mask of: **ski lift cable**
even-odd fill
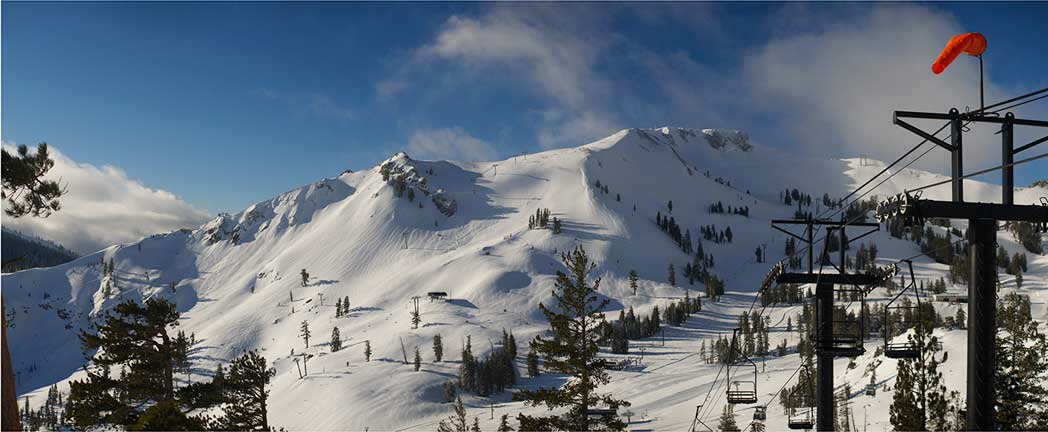
[[[774,400],[796,376],[799,371],[803,368],[804,365],[802,361],[791,375],[776,392],[772,394],[770,398],[768,403],[761,406],[767,407]],[[746,429],[749,429],[750,427],[756,420],[752,420],[749,425],[747,425]]]
[[[1044,153],[1039,155],[1020,160],[1009,164],[1004,164],[961,176],[957,180],[962,180],[999,170],[1004,168],[1011,167],[1048,157],[1048,153]],[[934,183],[911,190],[908,192],[915,192],[953,182],[956,179],[950,179]]]
[[[912,161],[908,163],[901,169],[880,182],[875,186],[849,202],[847,205],[843,205],[830,215],[831,218],[860,200],[892,177],[910,166],[929,152],[936,147],[931,147]],[[843,202],[873,181],[914,151],[928,142],[926,138],[919,144],[880,172],[875,175],[869,180],[841,200]],[[1048,88],[1045,88],[1007,100],[996,103],[974,112],[971,114],[978,114],[992,108],[1040,94],[1048,92]],[[1010,109],[1048,97],[1048,94],[1036,98],[1027,100],[1002,108],[989,112],[991,114],[998,114],[1002,111]],[[931,135],[936,136],[949,126],[948,122]],[[963,127],[966,127],[972,122],[968,120]],[[824,215],[829,209],[823,212]]]

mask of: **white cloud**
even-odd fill
[[[810,151],[849,158],[863,153],[882,160],[893,160],[922,139],[892,124],[893,110],[946,112],[950,107],[978,109],[978,63],[974,58],[962,55],[942,75],[932,75],[930,65],[950,36],[967,31],[950,15],[926,6],[902,4],[880,4],[869,7],[860,7],[830,21],[824,14],[813,18],[801,8],[791,7],[790,13],[776,14],[806,24],[802,26],[784,25],[789,29],[755,51],[744,62],[742,74],[752,105],[772,114],[790,140]],[[972,126],[973,134],[965,134],[965,165],[968,172],[1000,160],[998,147],[999,137],[991,134],[997,129],[989,125]],[[948,169],[948,153],[934,150],[917,165],[940,171]],[[986,103],[1007,98],[1009,94],[1021,92],[1003,89],[992,82],[992,69],[987,69]],[[943,122],[912,121],[928,131],[935,131]]]
[[[595,139],[609,134],[620,128],[616,114],[603,103],[611,93],[611,82],[596,70],[597,60],[614,38],[596,31],[593,20],[599,21],[604,14],[589,14],[577,13],[575,5],[497,5],[478,17],[452,16],[444,24],[432,42],[418,49],[414,61],[423,63],[440,60],[455,64],[471,77],[505,79],[529,85],[549,101],[550,107],[542,112],[538,134],[541,146],[548,147],[579,144],[579,139]]]
[[[489,161],[497,159],[498,152],[487,142],[472,136],[460,127],[416,131],[409,139],[408,153],[413,157],[432,159],[466,161]]]
[[[47,218],[22,217],[18,219],[3,215],[3,225],[53,241],[79,253],[91,253],[112,244],[134,241],[147,236],[183,228],[196,228],[210,218],[207,212],[196,208],[169,192],[158,189],[151,189],[128,177],[121,169],[107,165],[101,167],[73,161],[49,145],[55,164],[46,177],[60,182],[67,190],[60,200],[62,208]],[[12,152],[13,144],[5,142],[3,147]]]

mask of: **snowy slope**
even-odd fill
[[[719,369],[696,358],[701,342],[730,332],[771,264],[754,262],[754,248],[766,243],[770,262],[783,256],[784,235],[770,228],[770,219],[792,217],[795,207],[780,204],[778,192],[792,187],[814,196],[840,197],[881,169],[881,162],[801,157],[751,142],[743,131],[664,129],[627,129],[594,143],[487,163],[416,161],[401,152],[372,170],[345,173],[286,193],[232,215],[221,215],[196,230],[178,231],[112,247],[56,267],[2,275],[2,286],[9,341],[20,394],[39,404],[48,385],[78,377],[83,358],[75,332],[122,300],[161,297],[176,301],[182,314],[181,329],[196,336],[194,381],[245,350],[258,348],[278,370],[272,385],[270,424],[294,429],[431,429],[451,409],[441,401],[441,384],[457,375],[460,343],[470,334],[476,354],[483,354],[505,329],[513,330],[523,353],[529,340],[547,327],[537,305],[549,301],[560,253],[581,244],[598,264],[602,293],[611,299],[610,317],[631,306],[641,314],[684,295],[684,289],[666,284],[667,264],[681,268],[690,260],[654,223],[656,212],[668,215],[667,201],[673,200],[673,217],[697,239],[700,225],[730,226],[735,235],[733,244],[703,243],[716,260],[715,272],[728,283],[723,303],[709,303],[683,327],[667,330],[665,347],[660,340],[632,342],[633,349],[645,347],[645,367],[614,373],[609,390],[632,402],[634,429],[688,430]],[[1035,318],[1048,321],[1048,257],[1031,255],[1024,290],[1032,296]],[[489,399],[470,396],[466,401],[486,429],[493,429],[500,413],[541,412],[512,401],[507,392]],[[797,354],[768,358],[759,389],[763,405],[798,366]],[[964,391],[964,331],[946,332],[950,360],[944,367],[950,388]],[[880,197],[941,179],[940,175],[907,169],[879,188]],[[882,232],[875,235],[882,263],[919,253],[912,242],[894,239]],[[885,428],[890,391],[873,398],[856,395],[853,407],[869,406],[870,427]],[[431,291],[448,291],[451,302],[422,303],[422,326],[412,331],[408,311],[409,298]],[[773,324],[772,345],[785,338],[796,344],[795,334],[785,332],[786,317],[797,313],[800,306],[767,308]],[[528,217],[543,207],[563,221],[563,233],[527,229]],[[868,378],[861,377],[873,349],[846,371],[847,358],[837,361],[838,372],[858,391]],[[994,202],[1000,193],[998,186],[967,180],[966,198]],[[102,294],[102,262],[115,262],[116,297],[106,300]],[[415,200],[397,196],[382,171],[403,174]],[[425,361],[421,373],[402,363],[401,340],[409,353],[418,345]],[[750,207],[750,217],[707,213],[708,204]],[[919,277],[937,278],[947,267],[922,258],[917,261]],[[312,354],[308,377],[300,380],[291,352]],[[437,333],[445,339],[445,361],[432,364],[431,339]],[[785,420],[777,403],[770,403],[768,429],[785,429]],[[1016,202],[1031,203],[1048,193],[1046,187],[1017,191]],[[334,299],[349,296],[353,309],[349,317],[334,318]],[[715,418],[724,402],[723,387],[712,392],[707,420]],[[327,344],[335,325],[344,339],[341,352],[330,353]],[[891,386],[895,362],[885,359],[877,377]],[[634,296],[625,277],[632,268],[640,274],[642,288]],[[313,335],[307,349],[298,335],[300,323],[307,320]],[[554,384],[558,378],[522,379],[521,387]],[[1004,231],[998,241],[1012,253],[1022,248]],[[370,363],[363,362],[363,341],[369,340],[375,353]],[[753,407],[740,407],[736,412],[744,426]],[[946,197],[949,187],[927,190],[925,196]],[[313,275],[308,287],[299,285],[301,268]],[[693,297],[704,289],[698,284],[688,287]],[[597,180],[610,189],[607,195],[595,187]],[[496,420],[488,420],[494,402]]]

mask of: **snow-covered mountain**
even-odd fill
[[[550,301],[560,254],[581,244],[596,262],[602,294],[611,299],[609,317],[628,307],[647,314],[651,307],[704,291],[702,285],[667,284],[667,265],[681,268],[692,259],[655,225],[656,214],[670,215],[697,240],[700,226],[731,227],[732,243],[704,242],[705,251],[716,257],[714,272],[727,283],[722,303],[709,303],[684,326],[667,329],[665,340],[634,341],[633,350],[644,347],[644,366],[614,373],[607,390],[633,403],[632,429],[688,430],[719,369],[698,359],[699,344],[731,332],[772,263],[784,256],[784,235],[770,228],[770,219],[793,217],[796,206],[781,203],[780,192],[795,188],[814,197],[841,197],[883,168],[882,162],[800,156],[755,143],[741,130],[627,129],[594,143],[487,163],[419,161],[401,152],[371,170],[344,173],[285,193],[233,215],[223,214],[197,229],[152,236],[135,243],[116,245],[59,266],[2,275],[3,305],[20,398],[37,406],[48,386],[79,377],[84,360],[76,332],[120,301],[161,297],[175,301],[182,314],[180,329],[195,336],[193,381],[247,349],[259,349],[278,371],[272,384],[270,424],[294,430],[431,429],[451,408],[441,398],[441,385],[457,375],[460,341],[471,335],[475,350],[484,353],[505,329],[513,331],[523,352],[529,339],[548,328],[537,304]],[[767,358],[759,380],[760,404],[768,404],[768,429],[786,429],[782,408],[769,398],[797,368],[798,354]],[[485,429],[493,429],[501,413],[544,412],[512,401],[508,392],[487,399],[469,395],[464,401]],[[1048,257],[1031,255],[1023,290],[1034,299],[1034,317],[1048,321]],[[939,330],[951,355],[943,368],[949,387],[964,392],[964,330]],[[882,197],[946,178],[938,174],[906,169],[874,192]],[[893,238],[882,232],[863,240],[876,242],[882,264],[920,252],[914,243]],[[853,409],[867,408],[871,429],[887,426],[890,390],[877,397],[853,396]],[[772,342],[798,340],[784,323],[800,306],[771,306],[764,312],[772,318]],[[849,381],[856,390],[868,380],[862,373],[874,354],[872,348],[848,370],[847,359],[837,360],[838,385]],[[432,291],[448,292],[450,301],[422,302],[422,325],[414,331],[409,321],[409,300]],[[562,222],[562,233],[528,228],[528,217],[545,207]],[[967,180],[965,195],[969,200],[998,201],[999,186]],[[918,277],[938,279],[948,267],[923,257],[917,260]],[[402,344],[409,351],[419,346],[425,359],[421,373],[402,363]],[[102,262],[114,262],[114,297],[104,298]],[[1017,203],[1031,203],[1048,194],[1048,186],[1018,190]],[[433,364],[430,346],[436,333],[445,340],[445,361]],[[749,216],[708,213],[709,204],[749,208]],[[292,355],[310,352],[309,376],[300,380]],[[884,358],[877,374],[891,387],[896,362]],[[334,300],[348,296],[353,307],[349,316],[335,318]],[[336,325],[344,339],[342,351],[329,353],[328,336]],[[1023,249],[1009,233],[1001,231],[997,241],[1012,254]],[[522,378],[520,387],[555,384],[557,377]],[[709,423],[724,402],[723,387],[710,399]],[[301,322],[308,321],[313,337],[307,349],[298,335]],[[627,272],[635,269],[642,280],[636,296],[628,286]],[[925,197],[948,198],[949,186],[925,190]],[[755,263],[754,250],[766,244],[769,262]],[[752,405],[735,409],[740,422],[748,422]],[[365,364],[362,350],[366,339],[376,354]],[[939,313],[953,315],[957,306],[939,303]],[[302,268],[312,276],[308,286],[300,285]],[[886,294],[875,290],[870,300],[883,300]]]

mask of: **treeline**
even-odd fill
[[[675,326],[681,326],[692,313],[697,313],[701,311],[701,299],[697,297],[693,298],[686,292],[685,298],[669,304],[661,313],[658,305],[654,306],[650,315],[640,318],[635,314],[632,306],[626,311],[621,311],[618,319],[612,322],[602,321],[599,325],[599,331],[602,336],[601,342],[602,346],[609,346],[612,352],[618,354],[625,354],[629,352],[629,340],[634,340],[656,336],[659,332],[663,324]]]
[[[529,216],[528,229],[546,228],[549,226],[551,221],[550,217],[551,211],[547,208],[539,208],[534,215]],[[552,219],[552,230],[554,234],[559,234],[561,231],[561,222],[558,218],[554,217]]]
[[[459,370],[458,385],[460,389],[485,397],[493,394],[502,392],[516,384],[517,380],[517,373],[515,363],[517,352],[516,342],[513,335],[503,330],[501,345],[492,347],[486,358],[481,359],[474,356],[472,350],[471,337],[467,336],[466,343],[462,352],[462,363]],[[449,396],[446,390],[445,397]]]
[[[729,214],[740,215],[745,217],[749,217],[749,206],[735,207],[727,206],[727,210],[725,210],[725,207],[721,201],[719,201],[711,204],[708,208],[708,212],[712,214]]]
[[[49,267],[66,263],[78,258],[77,254],[55,243],[28,237],[23,234],[14,231],[10,231],[5,228],[2,232],[2,240],[0,244],[2,248],[3,264],[2,272],[13,272],[32,268]]]

